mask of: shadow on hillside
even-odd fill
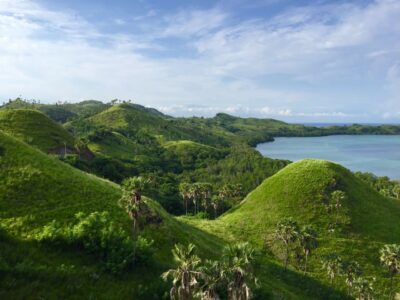
[[[223,240],[216,235],[205,231],[192,225],[187,223],[180,220],[174,219],[179,225],[181,233],[184,235],[179,238],[183,239],[187,243],[193,243],[197,246],[199,255],[210,258],[219,258],[221,253],[222,249],[226,244]],[[182,243],[182,240],[177,242]]]
[[[268,280],[268,278],[272,278],[284,284],[284,288],[294,292],[298,291],[301,294],[296,296],[300,297],[303,295],[315,299],[354,299],[350,297],[345,293],[337,290],[329,286],[324,284],[317,280],[310,277],[291,270],[290,269],[286,270],[281,266],[275,263],[269,262],[262,262],[257,266],[257,270]]]
[[[0,299],[161,299],[168,289],[167,283],[163,282],[159,275],[165,269],[159,269],[153,266],[140,266],[123,274],[113,275],[98,266],[95,259],[91,259],[88,255],[80,255],[76,252],[63,249],[41,245],[35,242],[23,241],[15,238],[0,229]]]

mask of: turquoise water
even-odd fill
[[[336,135],[338,136],[314,137],[289,137],[275,138],[275,142],[259,144],[256,149],[265,156],[273,158],[295,161],[307,158],[315,158],[333,161],[343,165],[353,171],[371,172],[380,176],[387,176],[393,179],[400,179],[400,136],[390,136],[364,135],[360,136],[348,135]]]

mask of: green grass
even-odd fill
[[[39,111],[27,109],[2,109],[0,112],[0,130],[1,130],[27,143],[36,147],[45,152],[47,152],[59,148],[64,148],[66,142],[67,147],[74,149],[75,145],[75,139],[68,131]]]

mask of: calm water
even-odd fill
[[[276,138],[274,142],[259,144],[257,148],[264,156],[295,161],[307,158],[318,158],[333,161],[343,165],[354,171],[358,171],[371,172],[380,176],[388,176],[393,179],[400,179],[400,136],[387,136],[365,135],[361,136],[337,135],[338,136],[316,137],[298,137]]]

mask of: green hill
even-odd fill
[[[1,243],[0,254],[0,299],[15,299],[38,298],[53,299],[63,295],[75,294],[70,298],[79,299],[108,299],[112,298],[125,299],[132,297],[142,299],[158,299],[166,289],[158,275],[166,268],[171,260],[171,249],[176,242],[188,243],[195,236],[201,255],[216,256],[223,243],[216,238],[191,226],[177,221],[164,211],[160,205],[150,199],[144,199],[152,211],[159,216],[161,221],[148,225],[142,234],[146,237],[155,241],[154,261],[151,266],[140,266],[122,276],[115,276],[103,271],[101,266],[95,258],[79,250],[65,249],[56,244],[49,246],[39,244],[34,236],[53,220],[66,226],[72,222],[76,213],[108,212],[113,221],[128,231],[131,225],[129,218],[118,205],[118,200],[121,195],[120,186],[80,171],[0,131],[0,239]]]
[[[303,160],[291,164],[273,176],[264,181],[261,185],[248,195],[242,203],[232,212],[226,214],[223,218],[224,222],[233,223],[238,219],[253,220],[244,225],[249,232],[256,228],[271,228],[283,217],[293,216],[300,224],[313,224],[324,231],[332,220],[332,215],[326,210],[326,201],[332,191],[341,190],[348,194],[343,206],[349,221],[347,232],[352,234],[384,242],[394,242],[398,240],[400,235],[400,224],[396,224],[400,214],[400,202],[393,199],[386,198],[355,177],[349,170],[337,164],[321,160]]]
[[[92,100],[88,100],[77,103],[71,103],[43,104],[38,101],[29,101],[19,98],[13,99],[15,100],[10,100],[2,106],[0,106],[0,109],[28,109],[37,110],[43,113],[53,120],[60,123],[64,123],[78,117],[88,117],[92,115],[96,114],[110,107],[110,104],[106,104],[100,101]]]
[[[31,145],[36,147],[45,152],[60,152],[64,153],[64,147],[67,147],[68,151],[74,151],[75,147],[75,138],[65,129],[60,125],[56,123],[42,113],[36,110],[24,109],[4,109],[0,111],[0,130],[5,132]]]
[[[320,246],[317,252],[317,257],[334,251],[345,259],[356,259],[364,267],[366,275],[378,277],[376,285],[383,289],[386,283],[384,270],[379,262],[379,250],[385,243],[400,243],[400,202],[394,199],[386,198],[355,177],[350,171],[339,165],[331,162],[319,160],[303,160],[289,165],[273,176],[267,179],[244,199],[240,205],[223,215],[217,224],[221,224],[235,236],[245,240],[249,240],[262,247],[275,228],[278,221],[284,218],[291,217],[301,225],[311,225],[317,229],[320,237]],[[326,208],[331,193],[335,190],[340,190],[345,192],[347,196],[340,210],[339,222],[343,222],[341,228],[334,231],[330,230],[330,225],[336,222],[337,217]],[[314,259],[314,276],[319,279],[324,278],[324,274],[320,271],[320,259]]]
[[[179,160],[183,168],[186,170],[205,167],[205,163],[210,164],[214,164],[225,156],[227,151],[223,151],[211,146],[205,145],[191,141],[185,140],[179,141],[171,141],[164,144],[163,146],[167,151],[167,155],[176,156]]]
[[[196,122],[190,119],[179,119],[168,117],[153,109],[149,109],[138,105],[125,103],[123,104],[115,105],[108,109],[88,119],[92,124],[105,128],[119,131],[132,132],[139,131],[148,134],[157,138],[161,141],[180,140],[190,140],[209,145],[228,145],[229,143],[224,134],[213,129],[202,122]]]

